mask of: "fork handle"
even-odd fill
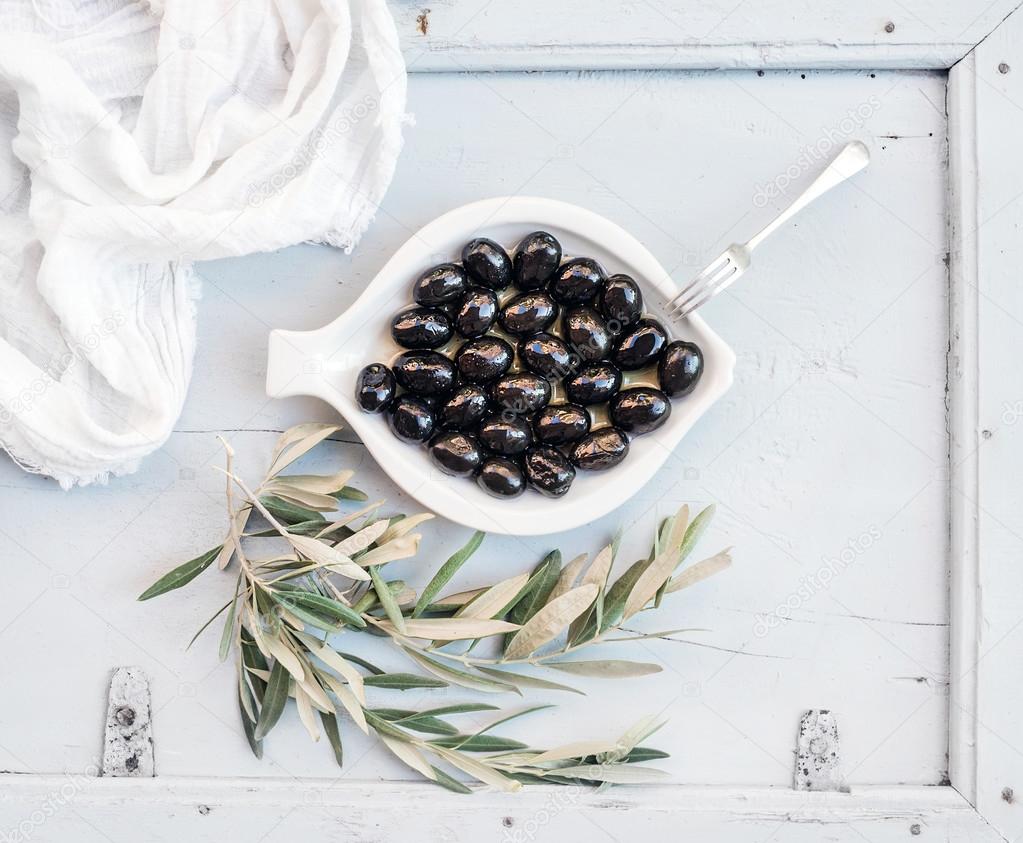
[[[836,186],[848,179],[867,166],[869,162],[869,151],[861,141],[856,140],[848,143],[819,176],[777,217],[745,244],[747,249],[751,250],[784,223],[812,202]]]

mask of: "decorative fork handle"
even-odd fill
[[[869,151],[861,141],[855,140],[848,143],[820,175],[783,211],[771,222],[744,244],[748,250],[752,250],[770,234],[809,204],[833,188],[851,177],[869,164]]]

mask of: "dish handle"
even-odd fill
[[[266,393],[271,398],[282,398],[304,395],[322,397],[324,361],[322,351],[322,340],[321,331],[293,331],[277,329],[271,331],[269,336]]]

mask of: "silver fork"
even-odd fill
[[[733,283],[750,267],[752,250],[784,223],[805,207],[828,191],[866,167],[869,162],[869,151],[861,141],[852,141],[846,145],[827,167],[795,200],[770,223],[744,244],[733,244],[712,262],[667,305],[669,317],[675,320],[683,319]]]

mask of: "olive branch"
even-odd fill
[[[222,543],[167,573],[138,598],[143,601],[187,585],[207,568],[237,569],[233,596],[195,635],[191,642],[226,612],[219,648],[220,660],[236,657],[238,702],[245,735],[254,754],[261,758],[263,742],[293,697],[300,720],[315,742],[325,733],[339,766],[344,762],[340,722],[342,712],[364,733],[373,732],[397,758],[433,782],[463,794],[471,789],[447,770],[459,771],[473,781],[507,791],[524,783],[589,784],[641,783],[664,777],[663,771],[638,763],[665,757],[666,753],[639,745],[663,724],[646,717],[615,740],[577,742],[544,750],[490,733],[498,724],[550,706],[534,706],[504,715],[477,731],[462,731],[449,720],[460,714],[499,710],[497,706],[473,702],[416,710],[369,705],[367,688],[401,690],[457,686],[481,692],[522,694],[522,688],[582,693],[570,685],[526,672],[522,668],[541,668],[571,676],[630,678],[659,672],[659,665],[619,659],[579,659],[572,656],[593,645],[662,637],[687,630],[634,634],[623,625],[638,613],[659,608],[664,596],[695,584],[730,565],[729,550],[682,568],[713,516],[713,505],[690,520],[687,505],[658,527],[650,553],[610,581],[620,536],[593,557],[582,554],[563,564],[561,553],[553,550],[533,570],[487,586],[442,596],[442,591],[484,541],[480,531],[439,568],[419,595],[403,581],[386,579],[385,565],[417,555],[421,535],[413,531],[432,514],[380,516],[383,501],[366,503],[368,496],[349,484],[354,472],[345,470],[330,475],[282,474],[340,427],[314,423],[292,427],[278,438],[264,480],[252,491],[234,471],[234,452],[224,440],[228,531]],[[358,655],[336,648],[342,633],[350,641],[360,633],[387,637],[418,670],[405,673],[386,672]],[[258,559],[249,552],[258,539],[277,539],[283,550]],[[481,643],[494,653],[488,657],[476,654]],[[354,501],[354,511],[339,511]]]

